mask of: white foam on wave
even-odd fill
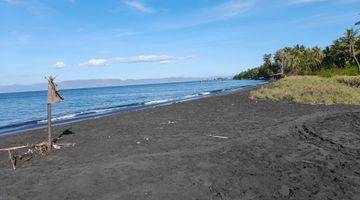
[[[203,95],[208,95],[212,93],[209,92],[203,92],[199,94]]]
[[[143,103],[145,104],[143,105],[150,105],[164,103],[171,101],[173,99],[162,99],[160,100],[155,100]]]
[[[81,112],[72,114],[69,114],[57,117],[52,118],[53,123],[54,122],[59,121],[70,120],[75,118],[80,115],[100,114],[104,113],[108,113],[117,109],[113,108],[105,108],[103,109],[97,109],[86,111]],[[193,98],[195,98],[201,96],[209,95],[212,93],[210,92],[201,92],[197,94],[187,95],[177,100],[179,101],[176,102],[180,102],[190,100]],[[168,102],[170,102],[174,100],[172,99],[158,99],[160,100],[156,100],[145,102],[144,105],[164,104]],[[40,124],[44,124],[47,123],[47,119],[43,120],[41,120],[36,123]]]
[[[61,117],[56,117],[51,120],[56,121],[71,119],[75,118],[77,115],[78,114],[68,114],[70,115],[59,116]]]
[[[107,109],[99,109],[87,112],[89,113],[93,112],[98,113],[104,113],[109,112],[114,110],[114,108],[111,108]],[[85,114],[87,113],[85,112],[84,112]]]
[[[67,120],[75,118],[77,115],[78,114],[68,114],[70,115],[66,115],[52,118],[53,123],[54,122],[56,121]],[[38,121],[38,125],[39,124],[47,123],[47,118],[46,120],[42,120]]]
[[[210,92],[199,92],[201,93],[190,95],[188,95],[184,96],[184,99],[187,99],[196,97],[200,96],[209,95],[212,93]]]
[[[192,98],[199,96],[199,94],[195,94],[193,95],[187,95],[184,97],[185,99]]]

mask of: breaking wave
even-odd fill
[[[185,94],[182,96],[172,96],[172,98],[164,98],[144,100],[139,102],[131,103],[123,105],[104,107],[93,109],[85,110],[80,112],[60,114],[61,115],[55,115],[52,119],[53,124],[58,125],[87,119],[110,115],[127,111],[146,108],[158,106],[167,105],[174,103],[186,101],[195,99],[215,94],[218,94],[231,91],[242,88],[251,86],[253,85],[243,85],[239,86],[222,89],[219,89],[207,91],[202,91],[197,93],[189,94]],[[0,135],[3,135],[21,131],[39,128],[45,127],[47,123],[47,119],[37,119],[29,120],[24,122],[16,123],[9,124],[4,126],[0,126]],[[142,100],[139,97],[138,100]]]

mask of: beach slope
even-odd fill
[[[0,199],[105,199],[180,199],[360,199],[360,106],[330,106],[298,104],[283,101],[249,100],[249,89],[229,94],[213,96],[205,98],[146,110],[133,111],[128,113],[70,124],[54,128],[55,136],[70,128],[74,134],[64,136],[61,142],[76,142],[76,147],[57,150],[50,155],[42,158],[36,158],[20,164],[14,173],[5,153],[0,155]],[[12,146],[41,141],[47,138],[45,129],[0,138],[0,147]]]

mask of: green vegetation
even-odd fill
[[[302,45],[297,45],[293,47],[286,47],[275,52],[275,54],[265,54],[263,59],[264,61],[262,65],[237,74],[233,79],[269,79],[273,74],[294,75],[317,75],[327,77],[338,75],[360,75],[360,37],[357,30],[352,29],[348,29],[343,37],[341,37],[334,41],[332,45],[322,49],[319,47],[306,47]],[[355,24],[360,25],[360,21]]]
[[[319,104],[324,104],[328,105],[333,104],[349,104],[360,105],[360,76],[336,76],[329,78],[314,76],[289,76],[279,81],[271,83],[271,84],[263,88],[251,92],[250,99],[260,99],[258,98],[274,100],[288,100],[300,103]]]
[[[360,105],[360,36],[357,30],[352,29],[348,29],[343,37],[336,39],[333,44],[323,49],[319,47],[306,47],[302,45],[296,45],[293,47],[286,47],[277,51],[273,54],[265,54],[263,58],[263,63],[262,65],[237,74],[233,79],[267,79],[272,78],[276,79],[284,77],[284,79],[270,84],[260,89],[251,92],[250,99],[288,100],[300,103],[319,104],[349,104]],[[360,21],[354,25],[360,25]]]

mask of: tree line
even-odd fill
[[[319,75],[323,76],[342,75],[360,75],[360,39],[359,30],[357,30],[352,28],[347,30],[343,36],[333,41],[332,45],[322,48],[316,46],[314,47],[306,47],[303,45],[296,45],[292,47],[286,47],[277,51],[273,54],[265,54],[263,58],[263,65],[244,71],[234,76],[234,79],[268,79],[275,75]],[[356,25],[360,25],[360,21],[355,24]]]

